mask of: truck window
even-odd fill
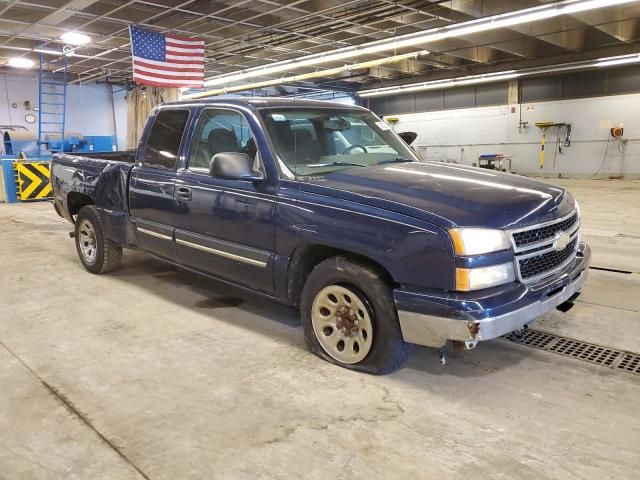
[[[205,109],[199,118],[190,152],[188,168],[193,169],[208,169],[211,159],[215,154],[223,152],[238,152],[247,154],[258,163],[256,143],[253,135],[245,118],[241,113],[229,110],[219,109]]]
[[[349,168],[370,166],[394,162],[419,161],[413,151],[392,130],[390,126],[369,112],[358,109],[332,108],[333,107],[308,109],[303,107],[293,108],[289,107],[280,109],[265,108],[260,110],[266,129],[278,156],[295,175],[320,175]]]
[[[174,169],[183,133],[189,114],[189,110],[162,110],[156,115],[148,140],[143,161],[145,165],[158,168]]]

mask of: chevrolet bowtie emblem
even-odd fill
[[[554,245],[556,251],[561,251],[565,249],[570,242],[570,234],[567,232],[557,232],[555,236],[555,241]]]

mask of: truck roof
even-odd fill
[[[336,108],[347,109],[366,110],[365,108],[355,105],[347,105],[335,102],[303,99],[276,97],[225,97],[223,98],[213,98],[197,99],[166,103],[165,105],[191,105],[195,104],[218,105],[225,104],[242,105],[252,107],[253,109],[268,108],[284,108],[297,106],[304,108]]]

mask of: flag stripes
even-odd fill
[[[148,85],[170,87],[183,87],[202,88],[204,84],[204,41],[196,38],[186,38],[168,34],[163,34],[146,30],[136,26],[130,26],[130,31],[133,65],[133,78],[138,83]]]

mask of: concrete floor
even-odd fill
[[[68,224],[56,216],[49,204],[0,205],[0,479],[199,478],[231,479],[363,479],[448,478],[569,479],[636,478],[640,463],[640,377],[496,339],[473,351],[451,357],[444,368],[437,365],[435,351],[419,347],[404,369],[382,378],[353,373],[321,361],[307,351],[295,312],[164,264],[135,252],[126,252],[125,269],[101,277],[86,273],[77,259]],[[640,181],[564,181],[582,204],[585,237],[594,245],[594,265],[624,270],[630,274],[594,270],[576,307],[566,314],[555,313],[541,320],[536,328],[640,353]]]

